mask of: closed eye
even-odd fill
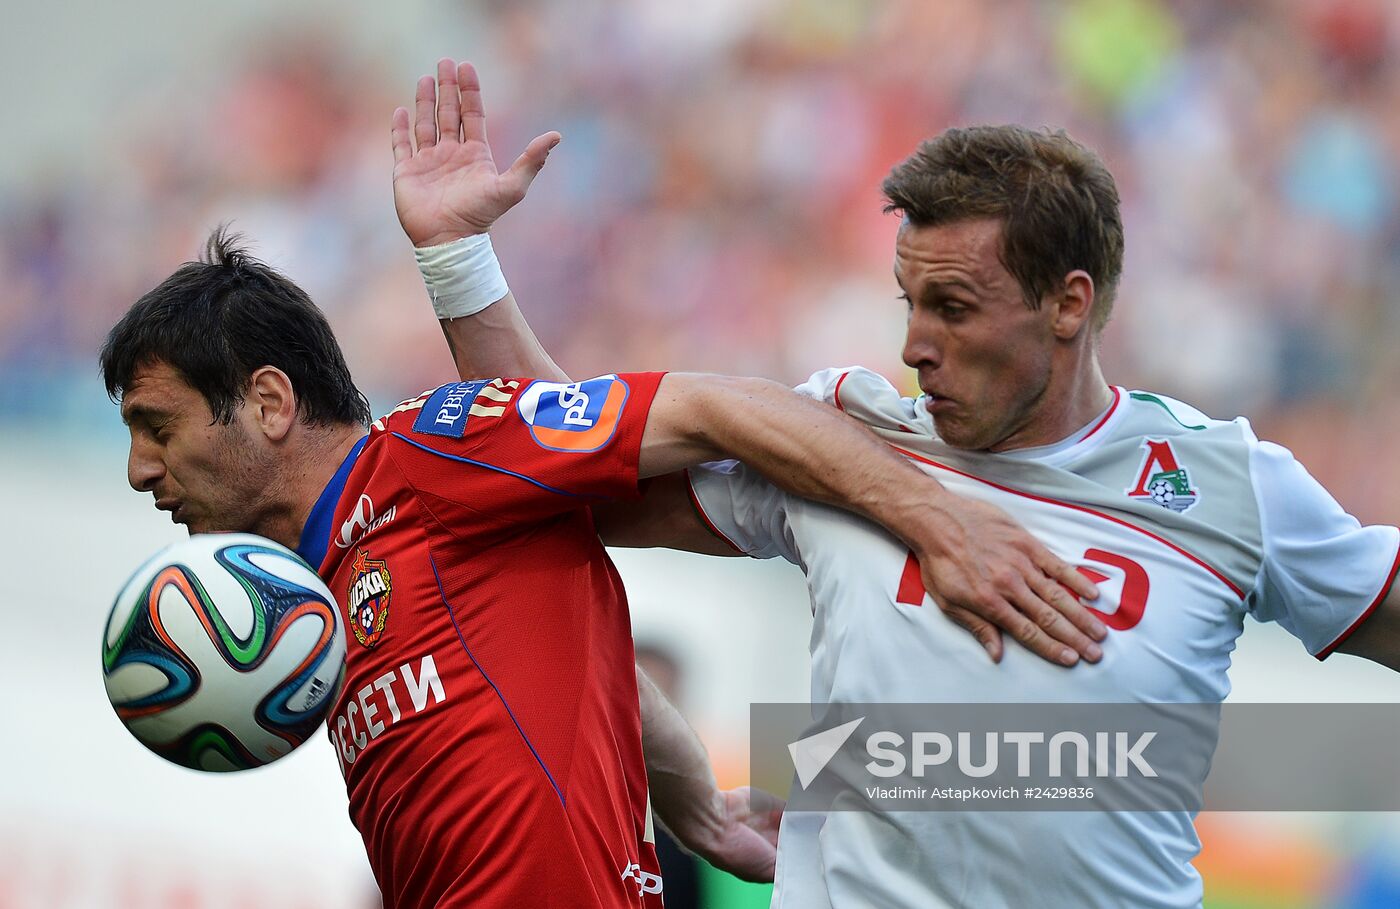
[[[171,430],[175,421],[172,417],[142,413],[133,417],[129,424],[133,431],[138,432],[158,442],[164,443],[171,434]]]

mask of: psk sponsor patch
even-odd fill
[[[536,381],[527,386],[518,399],[517,408],[524,422],[529,425],[535,441],[545,449],[569,452],[588,452],[597,451],[607,445],[616,430],[630,390],[627,383],[614,374],[570,384]]]
[[[386,624],[392,590],[392,582],[385,560],[369,559],[367,549],[357,548],[346,598],[347,621],[359,643],[367,648],[374,648],[383,635]]]

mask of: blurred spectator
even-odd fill
[[[1211,2],[1204,0],[892,0],[888,3],[718,0],[678,6],[533,0],[463,9],[464,44],[481,49],[493,141],[503,159],[547,127],[566,136],[529,200],[497,227],[497,245],[513,288],[548,346],[575,375],[619,369],[707,369],[799,380],[816,367],[856,359],[899,380],[902,313],[888,269],[893,220],[880,214],[879,178],[921,139],[953,124],[1009,120],[1064,127],[1102,152],[1120,182],[1129,262],[1104,351],[1115,381],[1181,395],[1222,417],[1250,410],[1260,431],[1292,446],[1364,518],[1391,518],[1400,507],[1400,484],[1379,495],[1352,495],[1344,478],[1369,445],[1400,433],[1393,348],[1400,340],[1399,269],[1400,97],[1400,5],[1382,0]],[[384,406],[452,373],[391,210],[386,122],[411,87],[391,74],[432,62],[369,59],[336,33],[278,27],[243,60],[222,61],[215,95],[174,91],[143,109],[112,109],[105,173],[44,178],[47,162],[0,211],[0,416],[80,419],[102,406],[91,364],[102,335],[133,298],[197,250],[212,225],[230,219],[328,311],[362,385]]]

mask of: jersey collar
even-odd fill
[[[296,551],[313,569],[318,570],[326,555],[333,516],[337,505],[342,495],[350,473],[366,444],[368,435],[357,441],[315,503],[303,529]]]
[[[1120,405],[1126,393],[1122,387],[1109,385],[1113,398],[1109,406],[1092,420],[1070,435],[1056,442],[1041,446],[997,452],[1000,457],[1058,465],[1081,456],[1109,435],[1103,431],[1124,410]]]

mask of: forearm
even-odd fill
[[[657,396],[664,413],[676,414],[675,438],[665,439],[658,433],[656,450],[643,449],[643,474],[653,468],[677,468],[701,459],[738,458],[767,477],[773,483],[798,496],[829,503],[877,521],[920,551],[919,542],[952,498],[940,484],[906,461],[853,419],[828,406],[802,396],[777,383],[760,379],[672,374],[666,377]]]
[[[473,315],[451,319],[439,320],[460,377],[465,379],[505,376],[522,376],[566,382],[571,380],[542,347],[520,310],[512,293]]]
[[[720,838],[724,822],[722,797],[711,769],[707,752],[694,732],[674,707],[638,666],[636,671],[640,702],[643,745],[651,803],[658,818],[682,844],[704,856]]]
[[[732,557],[745,554],[705,525],[691,502],[689,478],[684,474],[679,473],[651,479],[647,484],[643,499],[636,501],[622,500],[592,507],[596,529],[607,546],[639,548],[662,547],[712,555]]]

